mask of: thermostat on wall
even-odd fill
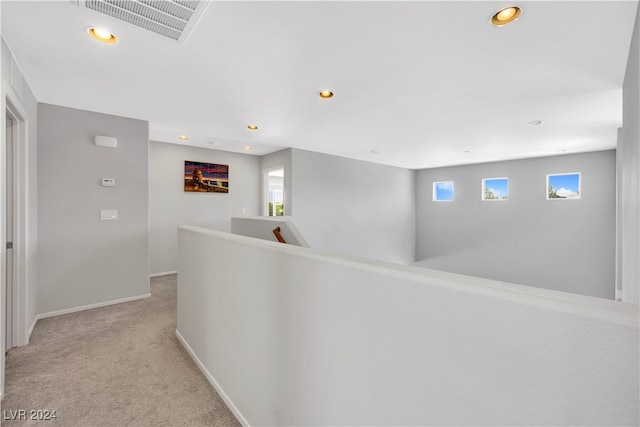
[[[96,135],[94,141],[97,146],[99,146],[111,148],[116,148],[117,146],[117,139],[114,137],[100,135]]]
[[[115,184],[115,179],[111,178],[103,178],[102,181],[102,186],[107,187],[115,187],[116,183]]]

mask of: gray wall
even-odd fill
[[[148,233],[149,225],[148,194],[148,122],[46,104],[38,104],[38,150],[39,168],[38,183],[39,265],[38,288],[38,313],[46,313],[148,294],[149,290],[149,256]],[[94,135],[106,135],[118,138],[118,147],[114,149],[95,146]],[[118,209],[119,221],[100,221],[100,209]],[[117,186],[112,188],[101,187],[101,178],[115,178]]]
[[[418,266],[580,294],[613,299],[615,290],[614,280],[615,242],[615,150],[599,152],[423,170],[417,173],[416,193],[417,213],[417,251]],[[546,200],[546,173],[581,172],[581,200]],[[509,200],[495,202],[481,201],[481,179],[495,177],[509,177]],[[432,202],[432,182],[454,180],[455,201],[451,202]]]
[[[292,149],[293,211],[293,221],[309,244],[313,248],[351,255],[406,264],[414,262],[415,226],[415,204],[414,199],[415,171],[296,149]]]
[[[261,179],[260,158],[255,156],[152,141],[150,145],[150,179],[149,192],[150,214],[150,265],[151,275],[177,271],[177,227],[181,225],[194,225],[229,232],[231,216],[254,216],[259,215]],[[229,193],[184,193],[184,160],[223,164],[229,165]]]
[[[621,138],[618,145],[618,199],[619,219],[618,236],[619,242],[618,251],[618,288],[622,290],[622,301],[640,304],[640,131],[639,127],[640,115],[640,71],[640,43],[639,39],[640,23],[640,12],[637,12],[623,88],[623,126]]]
[[[261,169],[263,170],[280,166],[284,166],[285,170],[284,175],[284,199],[285,215],[293,215],[292,179],[292,149],[287,149],[265,155],[261,157]],[[259,214],[264,215],[262,204],[265,198],[264,190],[265,190],[261,175],[261,209]]]

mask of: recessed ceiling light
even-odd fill
[[[178,139],[184,141],[188,140],[189,138],[189,137],[184,135],[180,135],[179,137],[178,135]]]
[[[254,125],[249,125],[246,127],[250,130],[258,130],[258,126]]]
[[[115,44],[118,40],[116,36],[108,30],[104,28],[98,27],[87,27],[86,29],[89,35],[96,40],[103,43],[108,44]]]
[[[318,96],[323,99],[329,99],[333,97],[334,95],[335,94],[331,91],[325,90],[326,91],[322,91],[318,92]]]
[[[242,149],[245,151],[251,151],[253,148],[250,146],[246,146]]]
[[[472,151],[468,150],[465,150],[464,153],[469,153]]]
[[[491,18],[491,22],[494,26],[501,27],[514,21],[518,19],[522,12],[521,8],[515,6],[511,6],[502,9],[496,12]]]
[[[540,125],[544,122],[541,120],[532,120],[534,121],[529,121],[528,124],[534,126]]]

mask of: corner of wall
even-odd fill
[[[618,253],[618,267],[621,281],[622,301],[635,304],[640,304],[640,126],[639,122],[640,112],[640,4],[636,12],[635,24],[631,42],[623,86],[623,119],[622,140],[619,144],[620,154],[620,160],[617,172],[619,181],[618,192],[618,207],[620,214]]]

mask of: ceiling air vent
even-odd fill
[[[180,42],[184,41],[200,15],[209,2],[207,1],[171,0],[87,0],[83,3],[88,8],[161,35]]]

